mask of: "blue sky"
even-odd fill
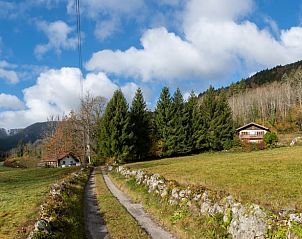
[[[114,90],[121,88],[129,102],[138,86],[142,88],[149,107],[153,109],[162,86],[169,86],[172,92],[179,86],[185,95],[192,90],[198,93],[208,88],[210,84],[216,87],[224,86],[248,76],[254,72],[280,64],[286,64],[302,59],[302,0],[296,0],[180,0],[81,0],[81,12],[84,70],[83,75],[85,91],[110,98]],[[79,100],[80,89],[76,39],[76,19],[74,5],[75,0],[22,0],[16,1],[0,0],[0,127],[9,128],[23,127],[38,121],[44,121],[51,115],[61,115],[77,108]]]

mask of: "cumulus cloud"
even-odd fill
[[[24,108],[24,105],[22,101],[15,96],[13,95],[6,94],[0,93],[0,109],[13,110],[19,110]]]
[[[95,53],[86,65],[87,69],[93,71],[104,71],[120,75],[134,77],[143,79],[143,81],[148,81],[155,78],[164,79],[174,79],[183,76],[198,73],[203,66],[199,64],[201,59],[194,46],[184,41],[173,33],[169,33],[165,28],[149,29],[142,37],[141,42],[143,49],[130,48],[126,52],[106,50]]]
[[[225,1],[217,0],[208,1],[198,0],[188,0],[182,14],[182,32],[181,36],[169,31],[165,27],[149,29],[141,36],[141,48],[132,47],[124,51],[103,50],[95,53],[87,63],[86,68],[94,72],[103,71],[120,76],[134,77],[146,81],[171,81],[188,79],[209,80],[216,78],[225,79],[235,73],[239,67],[249,72],[276,65],[289,63],[301,59],[302,55],[302,27],[295,27],[281,30],[278,36],[274,37],[268,29],[261,29],[254,23],[244,18],[254,10],[253,0],[229,0]]]
[[[76,36],[70,36],[74,31],[74,29],[68,26],[65,22],[61,21],[49,22],[51,23],[44,21],[38,21],[37,24],[38,29],[44,33],[47,37],[48,39],[48,43],[44,44],[40,44],[36,46],[34,52],[37,57],[40,58],[46,53],[51,50],[54,50],[58,55],[62,53],[60,52],[63,50],[75,49],[77,44],[77,40]]]
[[[13,84],[15,84],[19,82],[19,77],[16,71],[12,69],[16,68],[16,65],[6,62],[8,61],[0,60],[0,79],[4,79],[7,82]]]
[[[46,121],[49,116],[66,114],[73,110],[77,110],[80,102],[79,95],[80,97],[80,71],[76,68],[62,68],[57,70],[53,69],[41,73],[37,80],[36,84],[23,90],[25,108],[21,110],[13,110],[0,112],[0,127],[9,128],[24,127],[38,121]],[[89,92],[95,96],[102,96],[109,99],[112,95],[114,91],[120,87],[117,84],[112,82],[105,74],[100,72],[96,74],[92,73],[88,74],[84,80],[83,80],[85,92]],[[125,95],[128,99],[133,96],[137,87],[135,83],[128,83],[128,84],[120,86]]]

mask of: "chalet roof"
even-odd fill
[[[252,122],[250,123],[249,123],[241,127],[236,129],[237,133],[238,132],[247,128],[252,127],[250,126],[255,126],[255,127],[263,130],[270,131],[270,129],[264,126],[257,124],[253,122]]]
[[[79,157],[74,154],[70,152],[71,153],[66,153],[59,156],[61,157],[58,157],[57,161],[59,161],[65,158],[66,157],[70,156],[79,161],[80,163],[80,161]]]

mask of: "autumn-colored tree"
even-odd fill
[[[84,159],[83,138],[81,133],[82,131],[78,120],[75,113],[71,112],[68,116],[63,117],[63,118],[59,123],[58,121],[57,127],[53,135],[54,136],[49,137],[44,140],[44,145],[43,156],[44,160],[55,160],[59,157],[63,155],[71,152],[79,157],[83,160]]]

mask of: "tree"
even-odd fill
[[[132,154],[134,162],[136,160],[140,161],[144,159],[148,156],[150,150],[151,142],[150,133],[151,135],[151,127],[150,116],[146,108],[146,104],[143,95],[142,91],[139,87],[133,99],[130,111],[130,121],[131,127],[133,134],[133,149]]]
[[[266,146],[267,147],[271,147],[275,145],[278,141],[278,138],[276,133],[272,132],[267,132],[264,136],[263,140]]]
[[[133,134],[131,131],[130,121],[128,109],[128,105],[124,96],[121,90],[117,90],[109,102],[107,106],[103,117],[100,124],[99,145],[99,152],[101,156],[110,157],[116,159],[119,163],[123,163],[129,159],[133,147],[132,144]]]
[[[186,138],[185,125],[183,125],[188,122],[185,122],[184,107],[184,102],[183,97],[178,87],[173,96],[171,106],[171,114],[172,112],[170,124],[171,129],[170,131],[170,135],[168,135],[166,143],[167,147],[167,151],[166,154],[170,156],[171,155],[177,155],[186,153]]]
[[[218,150],[227,149],[231,147],[234,132],[233,127],[232,111],[227,101],[226,97],[222,94],[219,96],[217,96],[213,87],[210,87],[206,92],[203,97],[201,105],[201,115],[199,120],[200,126],[200,131],[197,140],[200,150],[202,147],[206,150]]]
[[[216,144],[216,149],[219,150],[225,149],[229,149],[232,147],[234,134],[234,125],[231,108],[230,107],[227,100],[226,96],[222,93],[221,95],[217,97],[216,112],[216,117],[214,117],[212,127],[216,128],[216,136],[218,140],[218,144]]]
[[[172,118],[172,113],[171,109],[172,105],[172,102],[168,87],[164,87],[161,92],[155,111],[155,121],[156,129],[160,151],[160,153],[159,151],[160,156],[165,156],[168,154],[167,151],[168,150],[167,146],[167,142],[172,132],[171,124]]]
[[[44,139],[43,152],[43,158],[48,160],[52,159],[55,160],[59,157],[70,152],[76,155],[82,159],[84,158],[83,141],[81,134],[82,131],[79,125],[77,117],[75,113],[71,112],[68,116],[63,117],[61,121],[57,122],[57,127],[53,135],[49,137]]]
[[[184,122],[183,122],[185,133],[185,140],[186,144],[185,145],[184,152],[187,153],[196,151],[194,136],[194,133],[200,128],[199,124],[199,120],[198,118],[199,114],[197,114],[198,108],[197,102],[197,98],[193,91],[192,91],[187,101],[184,105]]]
[[[97,151],[98,129],[100,121],[105,109],[106,99],[100,96],[94,97],[88,92],[82,100],[81,98],[81,103],[80,108],[78,113],[79,123],[81,127],[82,131],[81,133],[83,137],[83,144],[85,144],[85,155],[89,163],[91,162],[91,153],[96,153]]]

